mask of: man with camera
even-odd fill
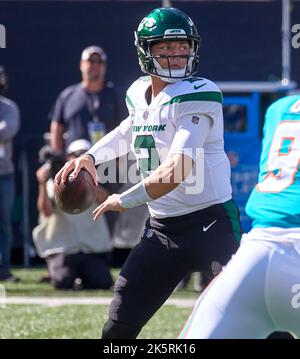
[[[14,166],[12,160],[13,139],[19,129],[20,119],[18,106],[12,101],[2,95],[7,89],[8,83],[6,74],[4,68],[0,65],[0,281],[15,281],[18,279],[12,275],[10,271],[10,258],[12,239],[11,216],[11,212],[13,204],[15,187],[14,180]]]
[[[40,161],[45,162],[38,170],[36,174],[39,185],[38,208],[40,215],[40,224],[33,231],[34,242],[40,257],[45,258],[52,285],[58,289],[109,289],[112,284],[112,278],[110,274],[107,259],[112,247],[108,226],[104,217],[96,229],[91,214],[97,203],[101,203],[108,197],[108,193],[102,188],[98,186],[95,205],[86,211],[76,216],[64,213],[54,204],[54,176],[63,165],[66,160],[56,155],[51,148],[44,147],[40,152]],[[73,159],[81,155],[91,147],[91,143],[83,138],[72,142],[67,149],[67,160]]]

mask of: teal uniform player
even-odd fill
[[[240,248],[209,287],[199,299],[190,317],[181,334],[181,338],[265,338],[274,331],[282,331],[289,332],[295,337],[300,337],[300,200],[300,175],[299,171],[300,153],[300,96],[290,96],[279,100],[272,104],[267,111],[265,120],[263,146],[260,163],[260,170],[258,182],[251,195],[246,207],[246,212],[253,220],[253,229],[248,233],[243,235]]]
[[[253,227],[280,227],[285,228],[300,227],[300,173],[299,169],[300,151],[300,96],[289,96],[274,102],[267,111],[265,120],[263,145],[260,163],[260,168],[258,184],[253,191],[248,201],[246,208],[246,212],[253,220]]]

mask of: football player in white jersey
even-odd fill
[[[133,249],[123,267],[115,285],[115,295],[110,307],[109,318],[103,329],[102,338],[136,338],[142,328],[170,295],[179,282],[188,274],[195,271],[201,271],[213,277],[237,250],[241,233],[238,210],[231,198],[230,167],[228,159],[224,151],[223,132],[222,93],[214,83],[204,78],[195,77],[199,61],[198,54],[200,39],[192,20],[180,10],[173,8],[160,8],[152,11],[141,22],[135,34],[135,42],[142,71],[149,75],[136,80],[127,92],[126,101],[130,115],[118,127],[103,138],[85,155],[75,161],[70,162],[57,174],[56,181],[65,181],[72,170],[75,177],[82,168],[87,168],[97,184],[95,165],[126,154],[133,148],[143,180],[125,192],[112,195],[94,211],[96,219],[108,210],[122,211],[148,203],[150,217],[146,223],[144,235],[139,244]]]
[[[242,236],[242,244],[234,256],[199,299],[190,317],[181,334],[181,338],[223,338],[241,338],[245,339],[258,338],[265,338],[274,331],[290,332],[295,338],[300,338],[300,212],[299,208],[300,192],[300,173],[299,169],[300,155],[300,96],[286,96],[272,104],[267,111],[265,119],[263,144],[260,162],[260,169],[258,183],[252,192],[246,207],[247,214],[253,219],[252,230]]]

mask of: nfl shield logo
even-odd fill
[[[151,228],[150,227],[147,231],[146,236],[148,239],[152,237],[154,233],[154,230]]]
[[[146,120],[147,119],[149,115],[149,111],[147,110],[145,111],[144,111],[143,115],[143,119]]]
[[[198,116],[192,116],[192,123],[194,124],[198,124],[200,119]]]

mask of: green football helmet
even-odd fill
[[[180,79],[184,79],[196,74],[198,66],[199,60],[198,52],[200,43],[200,38],[193,22],[185,13],[175,8],[157,8],[151,12],[141,21],[135,34],[135,45],[137,48],[139,63],[142,71],[147,74],[159,77],[166,82],[174,82]],[[170,69],[170,65],[168,69],[162,69],[155,57],[151,53],[151,45],[160,41],[169,41],[180,40],[185,39],[189,41],[190,45],[190,55],[187,56],[187,65],[182,69]],[[169,59],[171,56],[167,56]]]

